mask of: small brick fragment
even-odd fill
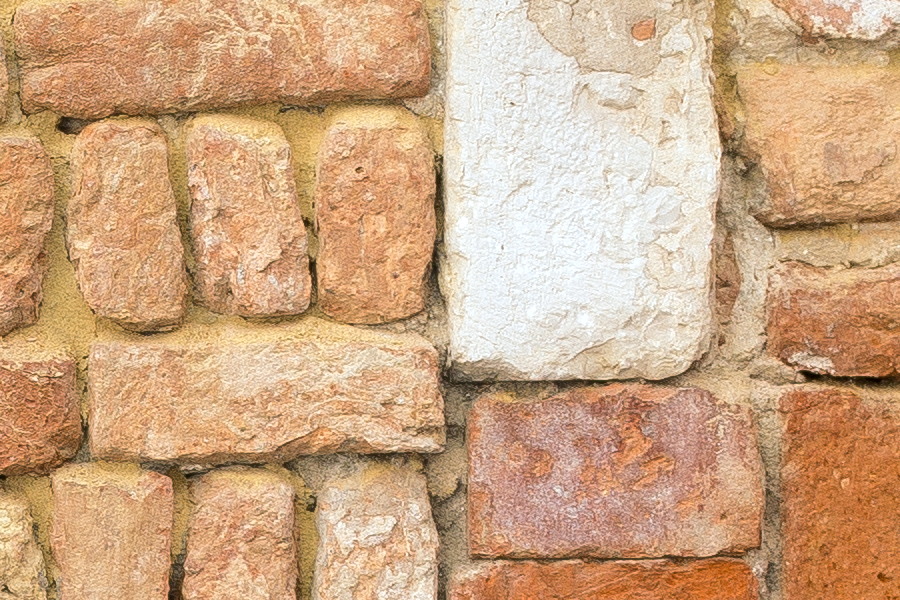
[[[167,600],[169,587],[170,549],[174,511],[173,482],[166,476],[131,465],[103,463],[66,464],[51,475],[53,495],[53,523],[51,533],[51,545],[59,570],[60,597],[64,600],[108,600],[112,598],[139,598],[143,600]]]
[[[74,359],[66,356],[40,354],[27,351],[11,351],[5,348],[0,355],[0,475],[43,474],[75,455],[80,445],[82,434],[78,394],[76,386],[76,368]]]
[[[185,313],[188,285],[180,233],[177,222],[175,197],[169,180],[166,139],[160,127],[151,120],[128,119],[103,121],[88,126],[79,135],[72,150],[71,164],[74,175],[73,194],[67,209],[67,242],[70,260],[75,264],[77,282],[87,303],[99,316],[111,319],[126,329],[137,331],[153,331],[170,329],[181,323]]]
[[[237,467],[213,471],[192,481],[190,488],[193,508],[189,524],[182,593],[185,600],[294,600],[297,575],[296,549],[293,535],[294,523],[294,489],[284,478],[269,470]]]
[[[869,269],[860,268],[839,270],[814,267],[798,262],[788,262],[781,265],[770,283],[768,302],[767,348],[769,353],[795,368],[816,373],[838,376],[875,377],[893,377],[900,374],[900,293],[900,263]]]
[[[828,598],[835,600],[894,600],[900,596],[900,545],[898,541],[900,518],[900,497],[897,492],[900,479],[900,421],[895,405],[893,410],[882,400],[865,400],[851,392],[838,389],[806,389],[786,393],[780,407],[785,413],[786,423],[782,479],[784,501],[782,510],[784,543],[783,587],[785,600]]]
[[[317,497],[316,525],[320,536],[313,585],[313,600],[436,600],[438,585],[438,536],[432,517],[425,476],[412,463],[366,461],[355,465],[350,472],[331,477]]]
[[[631,385],[574,388],[549,399],[518,403],[503,395],[487,395],[476,401],[468,419],[468,524],[470,553],[475,557],[518,558],[711,556],[720,553],[737,553],[759,545],[763,504],[762,471],[752,421],[748,410],[726,405],[702,389]]]
[[[449,588],[449,600],[528,600],[557,598],[568,600],[721,600],[758,600],[757,582],[750,569],[743,561],[717,558],[679,563],[666,560],[594,562],[570,561],[539,563],[528,561],[484,563],[452,578]]]
[[[317,270],[319,305],[326,314],[344,322],[373,324],[405,318],[423,310],[425,305],[426,285],[436,235],[434,156],[429,141],[411,114],[401,108],[350,109],[339,114],[330,126],[320,151],[317,170],[316,211],[319,239]]]
[[[43,556],[35,540],[33,531],[34,523],[28,505],[23,499],[8,493],[0,492],[0,600],[46,600],[46,580]]]
[[[894,31],[900,21],[900,5],[894,0],[771,0],[774,4],[786,12],[803,30],[808,36],[820,36],[830,38],[845,38],[865,40],[877,40]]]
[[[42,282],[48,266],[45,250],[45,243],[52,225],[54,206],[54,178],[50,160],[37,137],[17,135],[0,135],[0,257],[0,337],[16,328],[35,323],[42,298]]]

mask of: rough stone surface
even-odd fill
[[[29,473],[45,473],[75,455],[80,445],[82,434],[78,394],[76,386],[76,362],[69,357],[32,355],[4,351],[0,352],[0,475],[17,475]]]
[[[297,197],[290,147],[282,130],[274,123],[241,117],[217,115],[195,118],[187,134],[188,179],[191,196],[190,225],[196,263],[196,286],[201,302],[216,312],[249,316],[273,316],[299,314],[308,308],[311,289],[307,237]]]
[[[522,403],[502,395],[486,395],[476,402],[468,419],[468,513],[469,549],[472,556],[517,558],[710,556],[720,553],[737,553],[759,545],[763,504],[762,471],[750,411],[724,404],[702,389],[620,385],[576,388],[549,399]]]
[[[528,561],[486,563],[458,575],[451,581],[449,600],[532,600],[538,598],[568,600],[682,600],[754,600],[758,599],[757,584],[752,572],[746,564],[736,559],[711,559],[681,563],[662,560],[631,562],[616,561],[604,562],[563,561],[550,563],[539,563]]]
[[[783,398],[781,408],[786,414],[784,461],[782,470],[784,555],[783,584],[785,600],[803,600],[811,598],[831,598],[845,600],[895,600],[900,597],[900,545],[898,541],[900,518],[900,498],[897,491],[900,478],[900,413],[879,402],[862,400],[852,392],[835,389],[791,391]]]
[[[173,523],[174,505],[172,481],[166,476],[131,465],[116,465],[100,463],[67,464],[51,475],[53,495],[53,522],[51,536],[53,555],[58,565],[61,600],[108,600],[112,598],[139,598],[143,600],[167,600],[169,588],[170,544]]]
[[[54,205],[54,180],[50,160],[37,137],[18,135],[0,135],[0,249],[0,337],[16,328],[34,323],[37,319],[39,307],[42,299],[42,282],[47,269],[45,243],[52,224]]]
[[[182,593],[185,600],[293,600],[296,596],[297,562],[294,538],[294,491],[289,482],[272,471],[239,467],[213,471],[192,481],[190,488],[193,508],[189,524]]]
[[[789,262],[781,265],[770,285],[768,304],[768,352],[788,364],[806,371],[837,376],[895,377],[900,371],[900,263],[872,269],[830,269],[813,267],[799,262]]]
[[[345,473],[329,479],[317,498],[316,522],[320,540],[313,586],[313,600],[436,600],[438,585],[438,535],[432,517],[425,476],[411,464],[365,462]]]
[[[428,342],[416,335],[374,334],[366,337],[349,327],[336,328],[336,337],[291,333],[290,329],[273,327],[248,340],[233,331],[213,340],[186,344],[148,341],[94,343],[89,358],[89,387],[91,448],[94,455],[109,460],[154,460],[209,464],[225,462],[285,462],[301,455],[342,451],[370,453],[441,451],[444,440],[443,403],[439,388],[438,354]]]
[[[292,104],[368,98],[396,98],[426,94],[430,75],[430,47],[426,16],[419,0],[346,1],[342,0],[186,0],[167,2],[85,0],[51,3],[35,0],[18,7],[14,21],[16,51],[20,61],[23,108],[27,113],[46,108],[71,117],[97,118],[115,114],[150,114],[224,107],[247,103],[282,102]]]
[[[434,156],[429,141],[411,114],[403,110],[386,108],[345,110],[330,126],[320,150],[317,171],[316,212],[319,240],[317,271],[319,305],[325,313],[341,321],[355,323],[378,323],[408,317],[424,309],[427,279],[436,236]]]
[[[451,362],[456,378],[552,379],[665,378],[686,370],[708,347],[713,311],[710,300],[713,215],[718,189],[720,151],[710,83],[709,44],[709,2],[670,4],[593,2],[569,4],[520,0],[455,0],[448,5],[447,117],[445,123],[446,218],[441,287],[447,300]],[[634,38],[633,26],[655,17],[654,37],[644,42]]]
[[[876,40],[895,30],[900,20],[900,4],[895,0],[771,0],[774,4],[783,10],[809,35],[833,38],[846,38],[866,40]]]
[[[71,164],[74,175],[73,194],[67,209],[67,241],[69,256],[75,266],[78,284],[87,303],[99,316],[109,318],[125,328],[137,331],[165,330],[178,325],[184,317],[188,287],[180,232],[177,222],[176,203],[168,173],[166,140],[160,127],[151,120],[128,119],[103,121],[87,126],[78,137],[72,151]]]
[[[8,113],[9,80],[9,76],[6,63],[5,50],[0,46],[0,122],[5,121]]]
[[[739,94],[746,112],[745,151],[757,163],[768,188],[768,199],[755,210],[757,218],[773,227],[891,219],[900,217],[900,192],[894,183],[900,175],[900,161],[895,140],[900,133],[900,112],[894,103],[900,92],[900,81],[890,69],[868,66],[818,66],[757,64],[739,69],[737,77]]]
[[[0,600],[46,600],[46,581],[43,556],[35,540],[33,531],[34,523],[27,503],[22,499],[7,493],[0,492]]]

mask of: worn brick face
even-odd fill
[[[5,121],[8,113],[9,77],[6,62],[5,50],[0,46],[0,122]]]
[[[786,363],[802,370],[837,376],[894,377],[900,373],[900,330],[897,325],[900,320],[900,264],[870,269],[832,269],[813,267],[797,261],[782,264],[769,286],[768,351]]]
[[[573,389],[546,400],[516,402],[502,395],[488,395],[476,401],[468,420],[469,475],[468,480],[468,521],[470,553],[476,557],[510,557],[514,558],[710,556],[719,553],[740,552],[758,545],[763,501],[762,477],[754,430],[748,411],[722,403],[701,389],[614,385],[606,387]]]
[[[306,231],[299,206],[291,161],[291,149],[281,129],[273,123],[241,117],[215,115],[195,119],[187,135],[188,178],[191,195],[190,226],[196,264],[196,286],[202,303],[217,312],[247,316],[273,316],[299,314],[309,306],[311,286]]]
[[[0,600],[46,600],[44,561],[42,554],[34,538],[34,522],[27,503],[20,497],[0,491]]]
[[[900,477],[900,418],[896,409],[882,400],[862,399],[852,392],[836,389],[806,389],[790,392],[782,398],[781,408],[785,414],[784,463],[782,468],[784,557],[783,584],[785,600],[806,600],[812,598],[828,598],[836,600],[895,600],[900,597],[900,530],[900,497],[897,490]]]
[[[900,6],[893,0],[772,0],[774,4],[785,11],[803,30],[808,35],[832,38],[846,38],[866,40],[876,40],[895,30],[900,18]]]

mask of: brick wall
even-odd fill
[[[0,600],[550,600],[900,600],[900,188],[899,9],[893,0],[730,0],[726,1],[382,0],[0,0],[0,484]]]

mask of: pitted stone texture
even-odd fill
[[[632,3],[616,3],[612,46],[592,55],[598,37],[593,32],[612,11],[609,2],[593,0],[583,10],[518,0],[457,0],[448,4],[447,116],[445,126],[446,219],[441,284],[448,306],[451,366],[456,377],[466,379],[553,379],[666,378],[686,370],[707,348],[711,332],[711,245],[719,176],[719,143],[710,82],[710,2],[644,4],[648,14],[632,14]],[[657,36],[641,43],[630,32],[635,23],[652,18],[660,24]],[[612,55],[625,67],[614,70],[605,62]],[[659,49],[647,55],[643,43]]]
[[[8,113],[9,78],[9,74],[7,68],[5,52],[2,46],[0,49],[0,122],[5,121]]]
[[[37,137],[18,135],[0,135],[0,249],[0,337],[16,328],[35,323],[42,298],[42,285],[47,266],[45,243],[52,225],[54,206],[54,178],[50,160]]]
[[[679,563],[662,560],[597,562],[565,561],[542,563],[527,561],[485,563],[453,577],[450,584],[449,600],[532,600],[536,599],[593,600],[729,600],[758,600],[757,582],[751,570],[744,562],[734,559],[710,559]]]
[[[182,593],[185,600],[293,600],[296,596],[297,562],[294,538],[294,490],[288,481],[272,471],[237,467],[229,469],[216,470],[191,481],[192,512],[189,524]]]
[[[875,220],[889,220],[900,217],[900,192],[895,184],[900,174],[900,158],[895,140],[900,134],[900,111],[894,102],[900,93],[900,80],[891,69],[856,65],[852,67],[756,64],[739,69],[737,77],[739,93],[746,112],[745,151],[758,165],[768,188],[768,200],[753,211],[762,222],[775,227]]]
[[[309,305],[311,288],[307,236],[299,205],[291,160],[291,149],[282,130],[274,123],[236,116],[216,115],[200,117],[194,120],[187,134],[188,181],[191,195],[191,233],[196,263],[196,286],[202,303],[216,312],[252,317],[301,314]]]
[[[758,546],[763,505],[762,472],[750,411],[720,402],[709,393],[701,389],[614,385],[596,388],[576,388],[549,399],[522,402],[500,395],[487,395],[476,402],[468,419],[469,472],[468,479],[468,525],[470,553],[475,557],[544,558],[586,557],[631,558],[674,556],[709,556],[721,553],[736,553]]]
[[[203,110],[247,103],[281,102],[291,104],[316,103],[353,99],[396,98],[426,94],[430,75],[430,46],[426,15],[420,0],[345,1],[341,0],[184,0],[156,3],[139,0],[75,0],[55,4],[36,0],[18,7],[14,20],[15,42],[21,71],[23,108],[27,113],[47,108],[63,115],[82,118],[98,118],[118,113],[135,115]]]
[[[320,540],[313,585],[313,600],[436,600],[438,585],[438,535],[432,517],[425,476],[410,463],[361,462],[350,472],[330,478],[317,497],[316,522]]]
[[[900,4],[895,0],[771,0],[774,4],[786,12],[808,35],[832,38],[847,38],[865,40],[877,40],[894,31],[900,21]]]
[[[51,536],[53,555],[58,565],[61,600],[108,600],[112,598],[139,598],[143,600],[167,600],[169,587],[170,547],[174,510],[172,479],[157,473],[143,470],[134,465],[96,463],[68,464],[51,475],[53,495],[53,522]]]
[[[900,413],[883,403],[884,399],[862,399],[852,392],[836,389],[807,389],[786,393],[781,408],[786,414],[785,446],[782,473],[784,501],[782,510],[784,543],[783,590],[785,600],[804,600],[812,598],[831,598],[837,600],[895,600],[900,592],[900,545],[897,540],[900,521],[900,498],[897,491],[900,478]]]
[[[76,362],[70,357],[3,348],[0,352],[0,475],[43,474],[75,455],[80,445],[82,434],[78,394],[76,386]]]
[[[269,328],[245,333],[229,330],[203,341],[182,343],[177,341],[96,342],[92,347],[89,359],[90,444],[94,456],[110,460],[159,461],[204,464],[235,462],[286,462],[304,454],[338,453],[440,452],[444,442],[443,400],[440,394],[438,360],[436,350],[420,336],[377,333],[365,334],[350,327],[322,325],[322,329]]]
[[[320,151],[317,170],[316,211],[319,240],[317,271],[319,305],[326,314],[344,322],[372,324],[406,318],[424,309],[427,279],[436,236],[434,155],[429,141],[412,115],[403,109],[383,107],[345,110],[330,125]]]
[[[70,258],[75,266],[77,281],[86,302],[95,313],[133,331],[149,331],[170,329],[180,324],[184,316],[188,289],[180,231],[177,223],[176,202],[169,178],[166,140],[160,127],[151,120],[127,119],[102,121],[88,126],[79,134],[72,151],[71,164],[74,175],[73,194],[67,209],[67,244]]]
[[[767,346],[769,353],[795,368],[816,373],[838,376],[878,377],[896,377],[900,370],[900,263],[872,269],[831,269],[814,267],[798,262],[789,262],[781,265],[770,283],[768,305]]]
[[[46,600],[46,589],[47,583],[44,568],[43,556],[35,540],[33,531],[34,523],[27,503],[19,497],[0,491],[0,600]]]

